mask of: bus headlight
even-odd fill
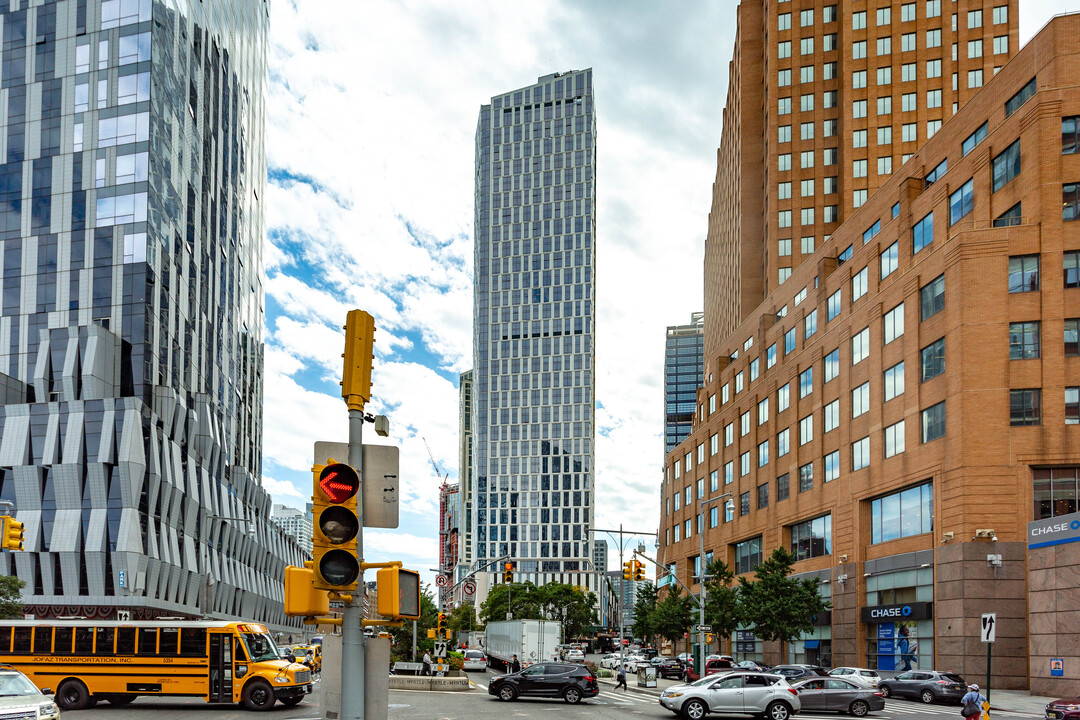
[[[273,679],[274,682],[282,684],[286,684],[291,682],[289,678],[280,676],[275,676]]]

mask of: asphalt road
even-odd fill
[[[614,720],[630,717],[671,719],[675,716],[660,706],[657,697],[643,692],[616,690],[611,685],[602,683],[600,696],[570,706],[560,700],[524,699],[506,704],[487,694],[487,682],[491,674],[474,672],[469,674],[476,687],[466,692],[389,691],[388,720],[506,720],[510,718],[532,718]],[[63,712],[62,720],[158,720],[180,718],[195,720],[220,720],[270,718],[277,720],[321,720],[319,685],[317,681],[315,693],[299,705],[289,708],[277,704],[268,713],[254,714],[238,705],[211,705],[197,699],[179,698],[174,699],[143,697],[126,706],[115,707],[103,702],[89,710]],[[888,700],[884,711],[872,713],[869,720],[959,720],[958,709],[952,706],[929,705],[903,700]],[[1031,720],[1040,716],[1018,713],[994,713],[991,720]],[[817,713],[800,713],[796,720],[834,720],[845,716]]]

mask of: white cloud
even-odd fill
[[[262,486],[278,501],[291,507],[297,507],[297,509],[304,509],[310,495],[306,496],[290,481],[277,480],[264,474],[262,477]],[[295,501],[300,501],[299,506]]]

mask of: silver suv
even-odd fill
[[[32,717],[38,720],[58,720],[60,716],[59,708],[50,696],[52,692],[49,688],[41,691],[23,674],[10,665],[0,665],[0,717]]]
[[[802,709],[797,692],[781,675],[761,673],[735,673],[707,676],[691,684],[672,686],[662,693],[660,704],[666,709],[692,720],[699,720],[709,713],[764,715],[767,720],[787,720]]]

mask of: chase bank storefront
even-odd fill
[[[889,556],[864,563],[866,588],[865,603],[860,609],[860,621],[863,625],[866,641],[866,667],[879,670],[896,671],[934,667],[934,620],[933,616],[934,584],[933,550]]]

